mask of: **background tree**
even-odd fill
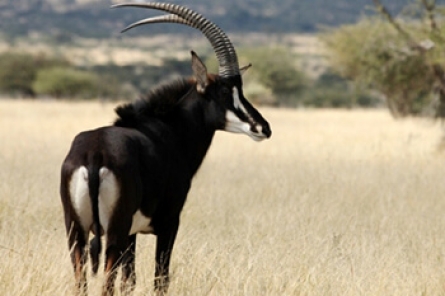
[[[365,108],[375,107],[381,104],[381,100],[370,92],[369,90],[363,89],[349,80],[344,78],[336,73],[333,72],[328,68],[325,72],[320,75],[306,90],[303,97],[303,104],[308,107],[329,108],[352,108],[356,107]]]
[[[398,18],[393,17],[386,7],[378,0],[374,0],[377,9],[382,17],[367,18],[354,25],[348,25],[326,32],[322,36],[332,56],[332,65],[335,70],[358,83],[377,90],[385,95],[389,109],[396,116],[406,116],[420,113],[429,107],[434,107],[435,115],[439,117],[444,117],[445,91],[445,78],[442,64],[445,59],[445,40],[443,36],[444,25],[442,21],[435,16],[443,11],[435,5],[435,1],[422,0],[408,7],[409,16],[406,14]]]
[[[279,47],[271,48],[247,49],[241,51],[241,59],[248,59],[254,66],[252,69],[252,78],[255,79],[267,89],[269,89],[275,98],[277,105],[282,106],[298,106],[301,102],[300,97],[302,92],[308,84],[308,79],[304,73],[298,69],[296,57],[292,55],[290,51],[284,48]]]
[[[281,106],[297,106],[303,103],[300,96],[308,84],[308,79],[303,71],[299,70],[297,64],[298,58],[293,55],[288,49],[280,47],[261,47],[259,48],[246,48],[238,50],[239,57],[241,66],[252,63],[253,67],[249,69],[244,78],[246,86],[246,93],[253,102],[271,104]],[[206,63],[213,72],[217,72],[217,63],[215,58],[210,57]],[[265,94],[268,98],[264,97]]]
[[[72,98],[91,98],[97,96],[98,92],[99,79],[95,74],[88,72],[71,68],[63,67],[52,67],[39,71],[33,84],[33,88],[36,94],[43,95],[48,95],[57,98],[65,97]]]
[[[38,55],[34,56],[23,53],[6,52],[0,55],[0,92],[17,95],[32,96],[36,95],[32,86],[33,82],[36,77],[38,71],[45,68],[64,65],[64,66],[69,64],[64,60],[56,58],[49,58],[44,55]]]

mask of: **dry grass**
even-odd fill
[[[207,159],[197,176],[182,215],[182,222],[173,256],[171,295],[445,295],[445,168],[442,155],[435,151],[441,133],[439,127],[422,121],[393,121],[385,111],[299,111],[266,109],[262,111],[271,122],[274,134],[271,140],[258,144],[243,136],[218,133]],[[71,292],[73,277],[66,245],[61,206],[58,194],[59,167],[74,135],[81,130],[107,124],[113,120],[113,105],[94,103],[75,103],[12,101],[0,100],[0,295],[65,295]],[[137,266],[138,282],[135,296],[151,292],[154,268],[154,236],[139,236]],[[101,276],[91,281],[90,290],[92,295],[99,295]]]

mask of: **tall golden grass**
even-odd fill
[[[384,111],[302,111],[263,109],[263,113],[272,125],[273,135],[270,140],[257,144],[244,136],[218,133],[203,165],[196,177],[181,218],[181,224],[172,259],[171,295],[445,295],[445,171],[444,158],[436,149],[441,135],[439,127],[426,121],[412,120],[395,121]],[[1,100],[0,108],[0,294],[13,296],[30,295],[71,295],[74,281],[67,248],[61,205],[58,194],[59,167],[75,134],[80,131],[112,123],[114,104]],[[136,266],[138,281],[135,295],[151,294],[154,269],[154,236],[142,236],[138,237]],[[90,279],[90,295],[99,295],[103,276]]]

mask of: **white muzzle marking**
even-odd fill
[[[233,112],[227,109],[226,114],[226,121],[225,130],[229,132],[238,133],[244,133],[249,134],[250,130],[250,125],[246,122],[241,121],[237,115]]]

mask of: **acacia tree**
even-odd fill
[[[378,0],[373,0],[380,17],[373,17],[365,19],[354,25],[347,25],[335,30],[323,33],[322,37],[332,55],[332,66],[341,74],[359,83],[364,84],[381,92],[386,97],[389,109],[396,116],[404,116],[418,114],[424,110],[426,106],[434,107],[435,116],[445,118],[445,71],[443,65],[445,57],[444,21],[436,16],[441,16],[443,10],[435,4],[435,0],[420,0],[409,7],[410,16],[394,17],[384,5]]]

